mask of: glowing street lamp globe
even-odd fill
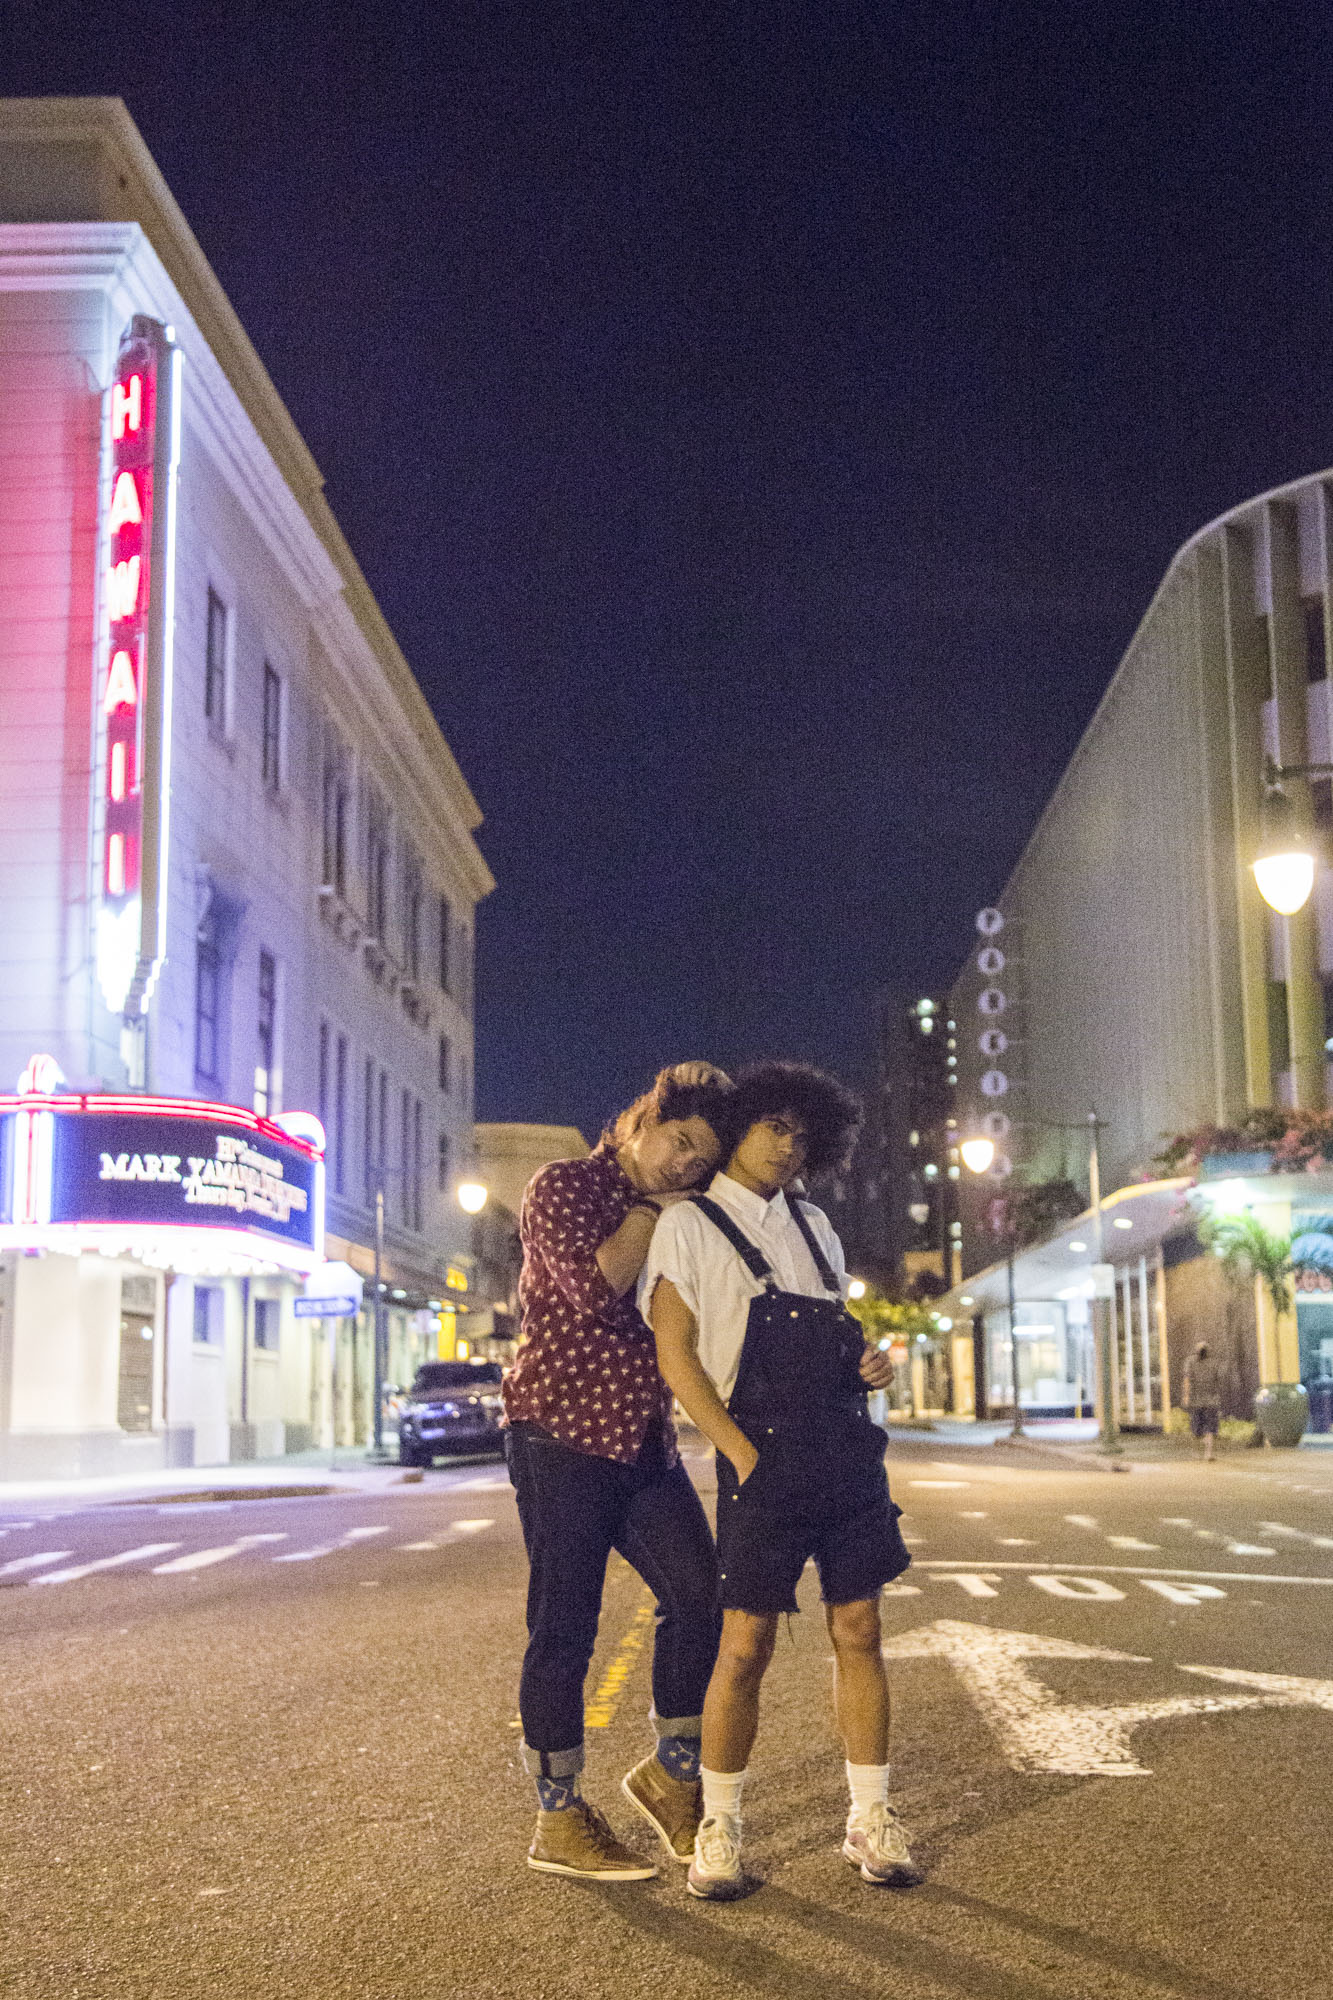
[[[978,1136],[963,1141],[960,1151],[964,1164],[975,1174],[985,1173],[992,1165],[995,1155],[995,1144],[990,1138]]]
[[[1292,847],[1282,852],[1264,854],[1251,865],[1261,896],[1277,913],[1291,916],[1301,909],[1309,898],[1313,885],[1315,869],[1314,857],[1308,850]]]
[[[457,1197],[459,1204],[466,1213],[475,1215],[481,1212],[488,1198],[488,1189],[480,1183],[467,1181],[460,1183],[457,1189]]]

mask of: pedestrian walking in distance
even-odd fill
[[[579,1789],[584,1757],[583,1690],[596,1639],[607,1561],[614,1548],[638,1571],[657,1599],[652,1689],[657,1749],[626,1776],[623,1789],[675,1860],[688,1864],[700,1815],[699,1756],[703,1697],[716,1654],[719,1626],[715,1550],[703,1508],[678,1455],[670,1394],[659,1376],[653,1337],[638,1309],[635,1289],[653,1230],[666,1208],[711,1174],[721,1154],[722,1114],[732,1087],[721,1072],[699,1062],[670,1069],[606,1131],[589,1158],[547,1165],[530,1182],[522,1203],[521,1337],[516,1361],[504,1384],[507,1457],[529,1560],[528,1634],[520,1686],[524,1765],[536,1784],[540,1812],[527,1860],[536,1870],[594,1879],[647,1880],[656,1868],[620,1841]]]
[[[1206,1462],[1214,1459],[1220,1420],[1221,1392],[1221,1372],[1207,1341],[1200,1340],[1186,1362],[1183,1383],[1184,1404],[1189,1413],[1192,1437],[1203,1440],[1203,1455]]]
[[[707,1193],[669,1208],[656,1226],[640,1290],[655,1330],[661,1372],[686,1412],[717,1449],[717,1534],[723,1626],[719,1655],[703,1707],[701,1820],[687,1882],[695,1897],[726,1901],[752,1886],[741,1866],[741,1801],[759,1716],[759,1697],[781,1614],[797,1611],[795,1587],[808,1559],[817,1565],[835,1661],[835,1700],[851,1798],[841,1852],[870,1884],[906,1884],[919,1879],[899,1817],[889,1801],[889,1696],[881,1648],[881,1587],[908,1567],[884,1468],[885,1434],[868,1418],[867,1388],[885,1386],[892,1371],[886,1355],[866,1346],[859,1325],[845,1309],[846,1277],[842,1248],[824,1213],[788,1192],[801,1174],[834,1168],[845,1158],[860,1124],[860,1106],[831,1076],[802,1065],[773,1062],[743,1073],[729,1108],[731,1151]]]

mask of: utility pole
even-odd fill
[[[383,1448],[384,1315],[383,1287],[381,1280],[384,1245],[384,1189],[382,1175],[376,1187],[375,1204],[374,1283],[372,1378],[372,1449],[367,1455],[375,1461],[383,1460]]]

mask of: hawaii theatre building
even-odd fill
[[[472,1156],[473,932],[476,903],[495,886],[474,839],[481,815],[324,499],[319,473],[121,102],[115,99],[0,100],[0,1092],[0,1326],[0,1477],[64,1476],[261,1456],[365,1436],[369,1420],[370,1322],[296,1319],[291,1302],[326,1255],[370,1273],[379,1210],[390,1378],[451,1345],[470,1282],[470,1224],[455,1196]]]

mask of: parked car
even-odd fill
[[[500,1424],[502,1371],[499,1362],[479,1360],[428,1361],[419,1368],[410,1388],[401,1394],[397,1413],[399,1462],[404,1465],[429,1465],[436,1456],[450,1452],[503,1454]]]

